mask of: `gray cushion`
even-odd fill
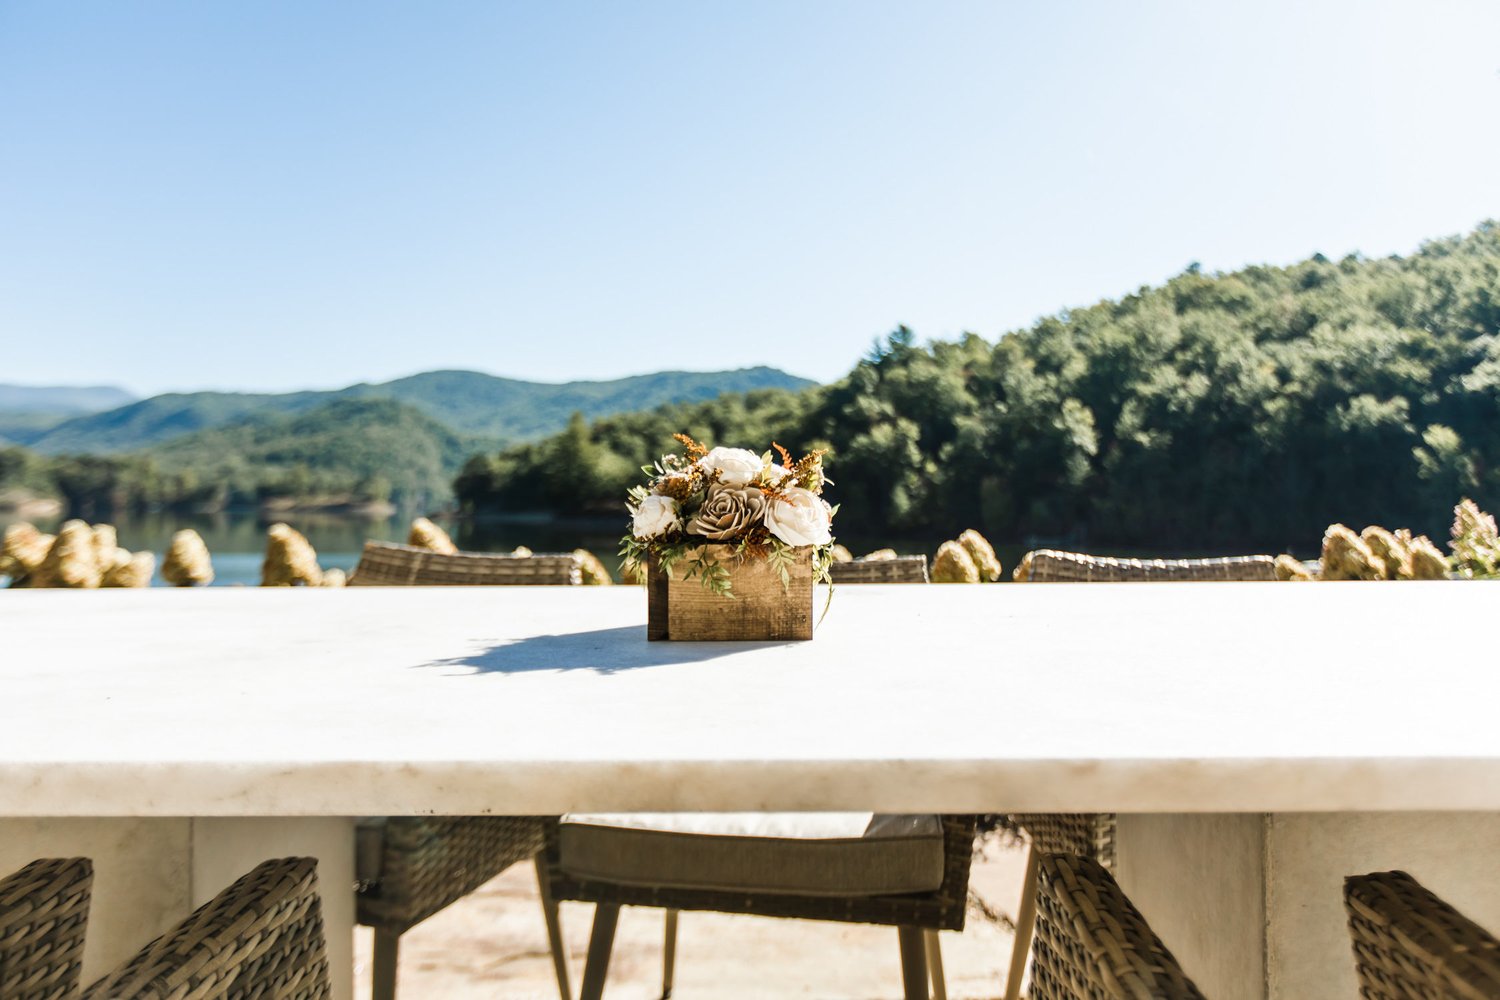
[[[574,877],[634,886],[826,896],[863,896],[932,891],[942,885],[944,870],[943,830],[937,815],[878,815],[867,813],[688,813],[680,814],[576,814],[563,817],[559,832],[559,866]]]

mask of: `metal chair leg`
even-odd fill
[[[1015,925],[1012,954],[1008,971],[1004,1000],[1019,1000],[1022,981],[1026,966],[1035,925],[1037,884],[1039,876],[1039,853],[1034,844],[1028,842],[1027,857],[1021,898]]]
[[[928,977],[922,931],[920,928],[903,926],[898,928],[904,992],[904,1000],[929,1000]]]
[[[679,910],[667,909],[665,913],[663,968],[663,983],[661,1000],[670,1000],[673,988]]]
[[[601,1000],[607,974],[608,966],[620,910],[619,904],[599,903],[596,908],[579,1000]]]
[[[572,1000],[566,946],[561,933],[558,904],[551,893],[549,872],[544,852],[540,852],[534,857],[534,862],[540,897],[555,974],[561,1000]]]
[[[930,975],[932,988],[932,1000],[947,1000],[945,978],[938,930],[924,930],[925,955]]]
[[[372,1000],[395,1000],[397,965],[400,935],[392,932],[376,929],[374,933],[374,947],[372,967]]]

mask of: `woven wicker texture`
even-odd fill
[[[92,864],[87,858],[37,860],[0,881],[0,998],[7,1000],[59,1000],[77,995],[92,882]]]
[[[1184,974],[1171,954],[1155,935],[1106,870],[1090,859],[1062,854],[1047,854],[1040,859],[1036,934],[1032,953],[1031,1000],[1203,1000],[1203,995]]]
[[[349,584],[361,586],[544,585],[581,585],[582,579],[578,558],[571,554],[521,556],[465,552],[446,554],[403,544],[367,541]]]
[[[1011,814],[1005,817],[1002,825],[1012,831],[1024,831],[1036,850],[1045,854],[1069,854],[1092,859],[1107,869],[1113,869],[1115,861],[1115,840],[1117,824],[1116,814],[1067,813],[1063,814]]]
[[[360,837],[373,836],[380,840],[373,850],[378,870],[362,873],[357,898],[358,923],[399,934],[476,889],[515,862],[531,859],[543,848],[543,820],[531,817],[392,817],[361,822]]]
[[[779,893],[748,894],[715,891],[628,886],[574,878],[559,871],[556,821],[548,821],[547,845],[553,895],[555,899],[691,910],[926,928],[937,930],[963,930],[975,827],[973,816],[944,816],[943,820],[944,840],[944,879],[939,889],[926,893],[850,898],[801,896]]]
[[[862,560],[830,564],[830,574],[834,584],[893,583],[927,583],[929,580],[926,555],[913,555],[881,560]]]
[[[1202,559],[1147,560],[1089,556],[1084,554],[1045,549],[1029,552],[1029,582],[1142,582],[1165,581],[1276,581],[1273,557],[1264,555]]]
[[[1494,1000],[1500,996],[1500,942],[1403,872],[1393,871],[1345,879],[1345,901],[1362,995],[1367,1000]]]
[[[82,995],[84,1000],[325,1000],[330,994],[320,902],[317,891],[315,858],[286,858],[262,863],[200,908],[170,932],[152,942],[119,970],[95,983]]]

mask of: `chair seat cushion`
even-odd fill
[[[633,886],[823,896],[869,896],[933,891],[942,885],[944,873],[943,827],[937,815],[878,815],[867,813],[685,813],[681,814],[576,814],[563,816],[558,835],[560,867],[573,877]]]

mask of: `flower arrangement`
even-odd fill
[[[814,581],[828,583],[833,545],[831,522],[836,510],[820,497],[827,480],[822,469],[822,451],[813,451],[796,461],[779,445],[759,456],[747,449],[719,447],[710,449],[682,433],[674,436],[684,447],[685,455],[668,454],[652,466],[641,467],[651,480],[630,490],[627,506],[632,518],[631,530],[621,541],[627,571],[641,567],[654,555],[661,570],[669,575],[678,563],[685,565],[684,579],[699,579],[705,589],[719,596],[734,597],[729,566],[709,552],[707,545],[728,545],[732,563],[763,558],[786,586],[799,549],[811,546]]]

